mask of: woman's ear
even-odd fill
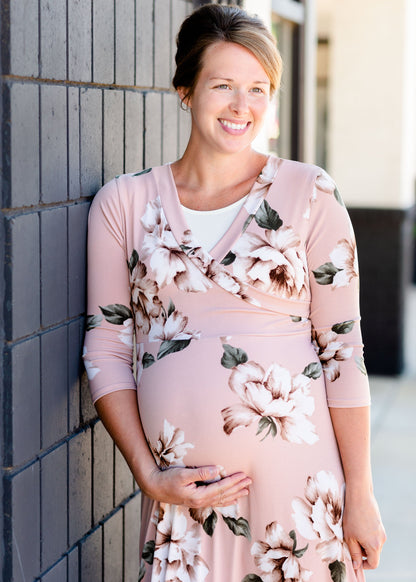
[[[191,97],[189,94],[189,89],[188,89],[184,87],[177,87],[177,92],[181,102],[181,107],[185,110],[187,110],[191,108]]]

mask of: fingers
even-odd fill
[[[348,546],[350,551],[351,557],[353,563],[353,567],[356,571],[358,569],[362,566],[363,560],[363,551],[359,543],[354,540],[350,540],[346,542]]]
[[[196,470],[198,476],[193,483],[188,483],[191,490],[191,496],[185,504],[191,507],[226,506],[234,504],[241,497],[248,495],[251,479],[243,473],[237,473],[206,484],[207,468],[203,467]],[[191,486],[196,484],[199,484],[195,489]],[[204,484],[201,483],[203,477]]]

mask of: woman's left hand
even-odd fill
[[[354,569],[359,569],[362,565],[364,569],[374,569],[378,566],[383,545],[386,540],[386,534],[382,523],[378,506],[373,494],[372,493],[366,494],[359,493],[349,494],[347,487],[343,520],[344,539],[348,546],[353,563]]]

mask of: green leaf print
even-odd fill
[[[221,363],[223,367],[230,369],[240,364],[244,363],[248,361],[248,357],[245,351],[240,348],[236,348],[228,344],[223,344],[224,351],[223,355],[221,359]]]
[[[157,356],[157,361],[169,354],[177,352],[182,350],[186,348],[191,342],[191,337],[190,339],[176,340],[164,340],[161,344]]]
[[[267,201],[263,200],[262,204],[260,206],[255,215],[255,219],[258,225],[262,228],[272,230],[278,230],[282,226],[283,222],[280,218],[278,213],[273,209],[271,207]]]
[[[242,581],[243,582],[263,582],[262,578],[255,574],[247,574]]]
[[[206,518],[203,524],[203,528],[206,533],[210,536],[212,536],[214,532],[218,517],[215,511],[213,510],[210,515]]]
[[[173,312],[174,314],[175,309],[176,309],[174,304],[172,300],[173,299],[170,299],[168,309],[168,318]]]
[[[307,544],[304,548],[297,550],[297,541],[296,532],[292,529],[289,533],[289,537],[294,541],[292,551],[293,555],[297,558],[302,558],[308,548],[309,544]]]
[[[133,174],[134,177],[146,174],[152,171],[152,168],[148,168],[142,171],[136,172],[138,173]]]
[[[334,192],[334,196],[337,201],[341,206],[345,207],[345,205],[343,200],[337,188],[335,188]]]
[[[355,362],[360,372],[366,376],[367,376],[367,372],[363,357],[356,356],[355,358]]]
[[[140,565],[140,567],[138,577],[138,582],[142,582],[140,581],[143,580],[144,577],[146,572],[145,563],[142,561]]]
[[[131,255],[131,256],[128,262],[128,266],[130,273],[132,273],[139,260],[139,256],[137,251],[134,248]]]
[[[128,319],[133,317],[131,310],[127,307],[121,304],[111,304],[104,307],[99,306],[106,320],[110,323],[117,325],[123,325],[124,321]]]
[[[102,316],[100,315],[88,315],[86,319],[86,331],[89,331],[94,328],[99,326],[100,325],[102,320]]]
[[[316,380],[317,379],[321,376],[322,372],[322,367],[320,363],[318,362],[313,362],[308,365],[305,368],[302,373],[304,375],[309,378]]]
[[[155,359],[153,355],[147,352],[146,351],[143,355],[142,360],[142,364],[144,369],[145,369],[149,367],[153,364],[155,363]]]
[[[302,321],[302,317],[300,316],[291,315],[291,317],[290,315],[292,321],[296,323],[298,323]]]
[[[237,536],[243,536],[250,540],[251,536],[249,524],[245,518],[241,517],[237,519],[232,517],[227,517],[223,515],[223,519],[226,524],[231,531]]]
[[[346,578],[346,568],[344,563],[339,561],[335,561],[328,566],[331,573],[331,578],[333,582],[345,582]]]
[[[341,323],[338,323],[332,326],[332,331],[333,331],[338,334],[346,334],[351,332],[353,328],[355,323],[353,320],[349,320]]]
[[[154,553],[155,549],[155,542],[154,540],[150,540],[145,543],[142,554],[142,557],[145,562],[149,564],[153,564]]]
[[[221,264],[225,265],[226,266],[232,264],[235,260],[236,259],[236,255],[231,251],[229,251],[226,256],[222,259]]]
[[[245,221],[242,229],[242,233],[244,233],[248,227],[255,216],[254,214],[250,214]]]
[[[273,418],[269,416],[265,417],[261,417],[258,424],[258,429],[256,435],[257,435],[261,434],[264,430],[268,429],[267,433],[265,435],[261,440],[264,440],[270,433],[274,438],[277,434],[277,429],[276,424]]]
[[[322,265],[316,270],[312,271],[315,277],[317,283],[321,285],[329,285],[333,283],[334,276],[343,269],[339,269],[331,262],[327,262]]]

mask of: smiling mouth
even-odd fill
[[[235,123],[228,121],[224,119],[219,119],[220,123],[226,127],[233,130],[240,130],[240,131],[244,129],[248,126],[249,122],[239,123]]]

